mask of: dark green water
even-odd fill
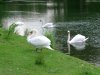
[[[67,31],[70,30],[71,32],[71,39],[75,35],[79,33],[86,36],[87,37],[89,37],[88,41],[86,43],[86,47],[82,50],[78,50],[71,46],[71,56],[74,56],[83,60],[85,60],[91,63],[98,65],[100,65],[100,11],[99,6],[100,8],[100,3],[98,2],[83,2],[78,3],[76,2],[71,3],[71,2],[52,4],[54,3],[44,3],[46,2],[40,3],[42,2],[36,3],[30,3],[32,2],[26,3],[18,3],[8,2],[2,3],[1,1],[0,6],[0,25],[6,28],[11,24],[14,22],[19,21],[23,21],[26,25],[30,26],[29,27],[33,25],[36,28],[40,28],[41,26],[39,20],[43,20],[45,22],[43,23],[52,22],[57,26],[54,29],[54,33],[56,45],[56,49],[60,49],[62,53],[63,52],[66,53],[68,52],[67,41]]]

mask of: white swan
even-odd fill
[[[41,27],[46,28],[54,27],[53,23],[47,23]]]
[[[15,33],[21,36],[24,36],[26,31],[26,27],[23,22],[15,22],[16,26],[17,25],[14,30],[14,34]]]
[[[70,44],[79,43],[84,42],[89,38],[87,38],[84,36],[80,34],[75,35],[71,41],[70,38],[70,31],[68,31],[68,38],[67,42]]]
[[[72,45],[73,46],[78,50],[84,49],[85,47],[85,43],[88,38],[87,38],[84,36],[80,34],[75,35],[72,39],[71,41],[70,38],[70,31],[68,31],[68,38],[67,43]]]
[[[20,21],[15,22],[16,25],[24,25],[24,23]]]
[[[43,21],[41,19],[40,22],[42,22],[42,26],[43,28],[47,28],[54,27],[54,24],[53,23],[49,23],[43,24]]]
[[[51,43],[51,41],[45,36],[41,35],[37,35],[38,33],[39,32],[35,29],[33,29],[29,34],[27,37],[27,40],[28,42],[36,47],[36,51],[38,48],[47,48],[51,50],[55,50],[54,49],[50,47]]]

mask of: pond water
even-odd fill
[[[68,35],[67,31],[70,30],[71,32],[71,38],[75,36],[77,34],[81,34],[89,38],[86,42],[85,47],[85,48],[80,50],[72,46],[70,46],[70,55],[81,59],[97,65],[99,66],[100,64],[100,9],[99,11],[100,3],[98,2],[91,2],[75,3],[77,2],[70,3],[70,2],[66,4],[62,3],[56,3],[38,2],[34,3],[34,2],[20,3],[16,2],[3,2],[5,3],[0,2],[0,25],[1,25],[5,28],[7,28],[13,23],[17,21],[21,21],[25,23],[25,25],[26,25],[31,28],[37,28],[38,30],[43,31],[41,28],[42,24],[40,21],[42,19],[44,24],[50,22],[54,23],[55,27],[52,32],[53,32],[55,38],[55,42],[56,44],[55,49],[57,49],[61,51],[62,52],[66,53],[68,52],[68,48],[67,41]],[[45,29],[48,30],[52,30],[52,28],[48,28],[50,29]]]

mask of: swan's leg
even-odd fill
[[[38,49],[40,48],[36,48],[36,52],[42,52],[42,48]]]
[[[40,50],[42,53],[42,48]]]
[[[38,48],[36,48],[36,52],[38,52]]]

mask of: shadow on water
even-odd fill
[[[8,2],[0,3],[0,25],[1,25],[6,28],[11,24],[14,22],[18,21],[22,21],[23,22],[31,28],[31,26],[32,26],[39,29],[40,30],[42,24],[39,21],[40,19],[43,20],[44,24],[48,22],[53,22],[55,26],[53,33],[56,38],[55,40],[56,44],[56,46],[55,44],[56,49],[61,50],[61,52],[67,53],[68,51],[67,41],[68,35],[67,31],[70,30],[71,32],[71,38],[72,38],[77,34],[81,34],[89,38],[86,42],[86,45],[84,49],[82,50],[77,50],[75,47],[71,46],[70,45],[71,50],[70,55],[87,61],[95,64],[100,65],[100,30],[100,9],[99,11],[100,3],[98,2],[99,3],[95,2],[85,2],[85,0],[77,0],[79,1],[71,0],[64,0],[61,2],[57,0],[58,1],[54,3],[50,3],[44,2],[46,3],[41,2],[37,3],[31,2],[18,3],[20,2],[14,3]]]

